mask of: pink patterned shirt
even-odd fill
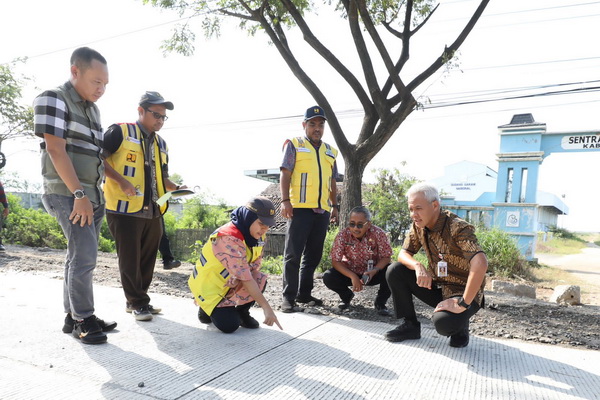
[[[360,240],[354,237],[348,227],[337,234],[331,252],[331,257],[332,261],[342,262],[351,270],[360,276],[367,270],[368,260],[372,259],[374,267],[382,258],[391,257],[392,253],[392,249],[388,237],[382,229],[372,224],[365,234]]]
[[[216,307],[230,307],[245,304],[255,300],[250,295],[244,287],[242,281],[248,281],[253,279],[257,282],[258,286],[261,291],[265,288],[267,275],[260,272],[262,260],[262,255],[257,258],[254,262],[248,264],[246,256],[246,247],[243,241],[233,236],[218,236],[212,243],[214,255],[222,264],[226,268],[230,275],[226,285],[231,288],[222,301]]]

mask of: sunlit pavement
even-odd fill
[[[199,323],[192,300],[152,294],[152,304],[164,310],[150,322],[138,322],[124,312],[124,298],[121,289],[95,286],[97,314],[100,318],[118,321],[118,329],[108,334],[108,344],[84,345],[70,335],[60,332],[64,316],[61,305],[62,280],[28,273],[4,272],[0,270],[0,308],[4,310],[0,338],[0,399],[332,399],[600,399],[600,352],[521,342],[472,337],[468,348],[458,349],[448,347],[448,341],[426,325],[423,329],[421,340],[399,343],[388,343],[382,339],[383,333],[392,328],[391,324],[317,316],[303,313],[277,315],[285,330],[263,326],[255,331],[241,328],[233,334],[224,334]],[[261,321],[262,311],[253,307],[252,314]]]

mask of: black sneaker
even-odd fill
[[[117,322],[113,321],[106,322],[103,320],[94,316],[103,332],[107,332],[111,331],[117,327]],[[72,317],[70,313],[68,313],[65,318],[64,323],[62,330],[65,333],[72,333],[74,327],[75,321]]]
[[[157,314],[161,313],[162,309],[160,308],[155,308],[154,306],[150,305],[147,306],[149,312],[154,315]],[[129,304],[126,304],[126,313],[132,313],[132,312],[137,309]]]
[[[237,311],[240,317],[241,321],[240,326],[241,326],[248,329],[255,329],[259,328],[260,325],[258,321],[251,316],[249,310],[244,308],[245,309],[241,309],[238,307],[236,307],[236,311]]]
[[[211,317],[200,307],[199,306],[198,314],[198,318],[200,322],[204,324],[208,324],[212,323]]]
[[[107,336],[103,333],[101,328],[97,321],[97,318],[93,315],[87,318],[86,318],[81,321],[75,321],[74,326],[72,331],[72,335],[76,338],[80,339],[82,343],[89,344],[101,344],[107,342]]]
[[[181,261],[173,259],[169,261],[163,262],[163,269],[168,270],[180,267],[181,265]]]
[[[153,316],[149,309],[149,306],[143,306],[139,308],[132,311],[132,314],[136,320],[141,321],[149,321],[153,319]]]
[[[460,348],[466,347],[469,343],[469,326],[467,325],[463,330],[457,334],[453,335],[450,336],[450,340],[449,344],[451,347]]]
[[[321,306],[323,305],[323,301],[310,295],[308,296],[300,296],[296,297],[295,302],[300,303],[306,304],[310,306]]]
[[[375,310],[376,310],[378,315],[383,316],[391,316],[391,312],[389,310],[386,305],[381,305],[375,304]]]
[[[420,323],[411,321],[405,319],[403,323],[394,329],[389,331],[384,334],[384,338],[388,341],[393,342],[400,342],[405,340],[409,340],[420,339]]]

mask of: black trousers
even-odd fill
[[[288,224],[285,242],[283,281],[283,296],[293,303],[296,297],[310,297],[314,284],[314,272],[321,260],[324,243],[331,213],[326,212],[322,214],[314,213],[312,209],[294,208],[292,217]]]
[[[248,314],[250,309],[255,302],[253,301],[239,306],[223,307],[215,307],[210,317],[215,327],[225,333],[233,333],[241,326],[241,315]]]
[[[170,247],[170,243],[169,239],[167,235],[163,217],[161,217],[161,221],[162,225],[163,233],[160,240],[159,246],[159,250],[163,263],[167,263],[175,259],[171,251]]]
[[[343,302],[349,302],[352,297],[353,291],[348,287],[352,285],[352,280],[335,269],[331,268],[323,274],[323,281],[325,286],[337,293]],[[387,283],[386,276],[387,267],[375,274],[371,280],[365,286],[372,286],[379,285],[379,289],[376,298],[374,302],[375,306],[385,306],[385,305],[391,294],[390,290]]]
[[[410,269],[397,261],[388,266],[386,276],[392,295],[396,318],[404,318],[408,320],[417,321],[416,313],[414,308],[413,295],[430,306],[434,307],[443,300],[442,291],[440,288],[427,289],[417,285],[415,271]],[[452,313],[448,311],[441,311],[433,313],[432,320],[438,333],[445,336],[450,336],[458,333],[468,327],[469,318],[479,310],[479,305],[473,302],[470,308],[463,312],[458,314]]]
[[[106,214],[109,229],[115,240],[122,286],[128,305],[137,308],[148,305],[151,300],[147,293],[152,280],[159,242],[162,235],[162,218],[156,218],[148,219],[113,213]]]

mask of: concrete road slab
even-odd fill
[[[448,346],[448,340],[424,325],[421,340],[390,344],[381,338],[383,333],[393,327],[389,324],[329,317],[301,313],[277,315],[285,330],[263,326],[256,330],[241,329],[233,334],[224,334],[198,322],[192,300],[152,294],[152,304],[164,310],[151,322],[140,322],[124,312],[124,298],[121,289],[95,286],[97,313],[100,318],[116,320],[119,324],[116,330],[108,334],[108,344],[94,346],[84,345],[68,334],[62,334],[62,279],[28,273],[0,272],[0,309],[4,310],[0,335],[0,399],[290,399],[600,399],[600,352],[589,351],[523,342],[495,340],[473,337],[468,348],[455,349]],[[262,310],[254,308],[251,313],[262,321]]]

